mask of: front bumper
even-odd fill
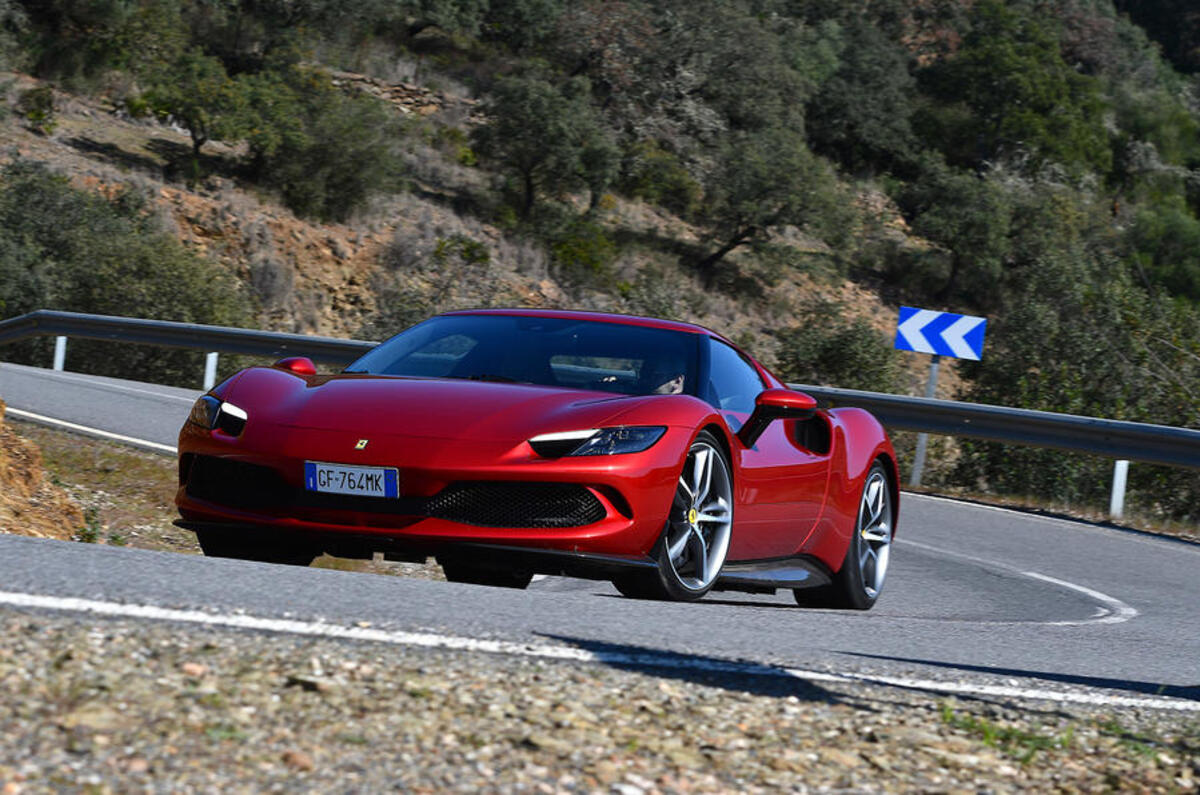
[[[535,455],[526,442],[511,444],[423,438],[396,438],[374,433],[368,450],[355,450],[354,433],[275,426],[249,428],[239,438],[187,424],[180,435],[180,485],[176,498],[183,526],[241,528],[241,532],[274,533],[282,544],[290,537],[320,538],[326,547],[339,538],[374,539],[375,546],[431,551],[473,544],[585,556],[598,560],[646,561],[667,516],[692,430],[672,427],[649,451],[625,455],[546,459]],[[398,468],[402,499],[364,498],[331,499],[305,490],[303,475],[305,460]],[[521,504],[535,498],[538,488],[585,493],[594,504],[565,523],[530,522],[530,526],[512,526]],[[495,494],[513,493],[515,502],[499,521],[445,509],[446,496],[465,485],[496,486]],[[246,499],[254,489],[239,481],[227,489],[197,486],[197,462],[216,459],[267,474],[272,485],[261,499]],[[467,501],[477,509],[484,507],[487,491]]]

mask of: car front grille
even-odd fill
[[[462,482],[449,485],[429,501],[427,512],[429,516],[482,527],[522,528],[563,528],[587,525],[603,519],[605,515],[604,507],[592,492],[580,485],[561,483],[478,482]]]
[[[599,521],[605,517],[605,508],[592,491],[581,485],[565,483],[535,483],[500,481],[453,482],[432,497],[406,497],[394,499],[318,493],[292,487],[275,469],[220,457],[196,455],[187,468],[186,492],[190,497],[238,509],[273,511],[301,511],[309,509],[371,513],[435,518],[479,527],[548,529],[579,527]]]

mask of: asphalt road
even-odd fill
[[[1200,546],[1116,529],[906,493],[887,588],[874,610],[862,613],[799,609],[786,591],[773,597],[714,592],[698,604],[652,603],[621,599],[607,583],[544,578],[523,592],[386,576],[288,567],[13,537],[0,537],[0,592],[79,598],[171,608],[200,609],[215,614],[260,616],[451,636],[592,649],[646,650],[821,671],[1081,693],[1166,695],[1200,706]],[[170,446],[197,392],[0,364],[0,398],[16,409]]]

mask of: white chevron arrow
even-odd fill
[[[922,333],[923,327],[942,314],[936,311],[920,309],[897,327],[898,333],[905,338],[914,351],[932,354],[938,353],[928,341]]]
[[[984,322],[985,318],[969,316],[962,316],[950,326],[941,332],[941,339],[953,350],[955,357],[979,361],[980,357],[963,338]]]

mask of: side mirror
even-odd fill
[[[764,391],[757,396],[755,409],[737,434],[743,445],[751,448],[771,422],[777,419],[788,419],[805,420],[814,416],[817,408],[817,401],[808,394],[786,389],[773,388]]]
[[[273,366],[280,368],[301,376],[316,375],[316,370],[315,365],[311,359],[307,357],[289,357],[278,360]]]

